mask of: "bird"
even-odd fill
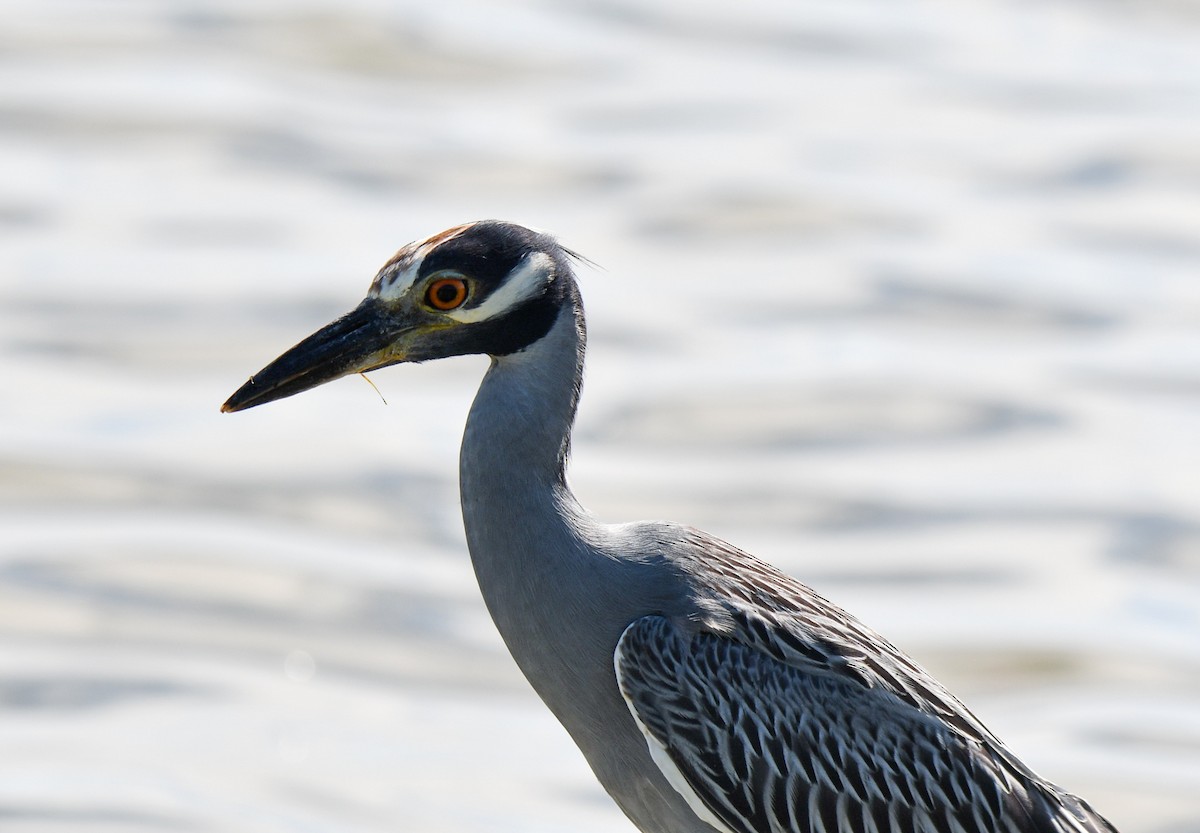
[[[459,225],[403,247],[382,266],[358,307],[286,350],[226,400],[221,411],[238,411],[297,394],[337,378],[403,363],[480,353],[491,358],[466,420],[459,460],[460,499],[467,546],[484,602],[511,655],[544,703],[569,733],[607,793],[642,833],[1115,833],[1115,828],[1084,801],[1036,775],[941,684],[890,642],[796,579],[702,530],[667,522],[602,523],[580,504],[567,481],[567,465],[583,376],[586,327],[576,266],[587,261],[547,233],[497,219]]]

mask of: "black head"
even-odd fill
[[[564,309],[576,309],[578,297],[570,262],[573,255],[550,236],[513,224],[490,220],[451,228],[425,240],[405,246],[385,264],[372,283],[367,296],[356,309],[295,345],[248,381],[222,407],[223,412],[241,410],[298,393],[348,374],[362,372],[400,363],[479,353],[502,357],[524,349],[545,336]]]

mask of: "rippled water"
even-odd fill
[[[593,346],[572,471],[579,494],[604,518],[667,517],[700,525],[787,568],[891,637],[942,678],[1036,770],[1089,798],[1127,833],[1200,831],[1200,16],[1191,3],[542,3],[14,2],[0,26],[0,830],[11,831],[618,831],[630,829],[511,665],[480,604],[461,538],[454,480],[458,435],[484,361],[471,358],[374,374],[384,399],[356,379],[232,418],[216,411],[229,392],[280,350],[357,302],[375,270],[400,244],[470,218],[497,216],[551,229],[605,268],[583,274]]]

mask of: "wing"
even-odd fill
[[[1087,824],[1090,813],[1070,795],[1071,807],[1056,809],[1058,794],[1044,792],[1042,784],[1013,769],[1003,748],[967,735],[933,715],[921,711],[886,689],[816,661],[783,661],[752,643],[770,634],[746,632],[734,636],[681,628],[665,617],[651,616],[634,621],[625,631],[616,649],[615,664],[619,686],[661,769],[701,818],[723,833],[1043,833],[1074,831],[1112,831],[1102,820]]]

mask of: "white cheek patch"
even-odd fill
[[[479,306],[459,309],[445,314],[460,323],[475,323],[499,316],[515,308],[524,302],[542,293],[554,278],[554,261],[546,252],[534,252],[526,257],[497,290],[483,301]]]

